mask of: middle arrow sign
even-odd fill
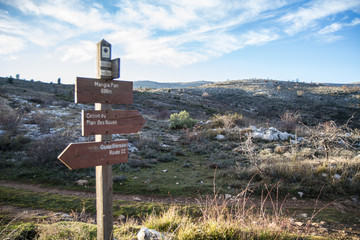
[[[96,110],[86,111],[82,110],[82,136],[88,136],[98,134],[104,135],[113,134],[122,134],[137,133],[142,127],[145,123],[145,120],[137,110]]]

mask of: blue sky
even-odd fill
[[[85,0],[0,0],[0,76],[7,76],[19,74],[21,78],[31,79],[55,83],[60,76],[63,83],[74,83],[77,76],[86,77],[95,77],[96,42],[105,39],[112,44],[112,58],[121,57],[121,80],[150,80],[163,82],[204,80],[217,81],[253,78],[265,78],[281,80],[298,80],[308,82],[318,82],[341,83],[360,82],[360,0],[271,0],[232,1],[220,0],[136,0],[107,0],[103,1]]]

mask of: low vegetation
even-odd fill
[[[360,191],[360,123],[359,119],[360,91],[352,86],[344,87],[262,80],[245,80],[210,84],[198,87],[175,89],[139,89],[134,92],[134,104],[131,108],[140,110],[147,122],[141,133],[124,136],[113,135],[115,139],[126,137],[129,141],[129,163],[113,165],[114,193],[136,194],[170,198],[182,197],[203,198],[211,194],[222,199],[216,209],[217,213],[210,213],[206,203],[214,205],[215,197],[207,199],[195,211],[192,207],[178,206],[118,202],[115,206],[115,216],[129,216],[129,220],[115,231],[120,237],[132,239],[143,225],[174,235],[178,239],[233,239],[242,238],[269,239],[292,239],[297,231],[284,213],[278,214],[278,208],[265,211],[250,204],[245,208],[239,204],[245,189],[251,189],[254,198],[261,198],[262,194],[269,191],[268,186],[277,186],[279,197],[294,199],[294,203],[316,199],[331,201],[339,198],[347,200],[358,206]],[[80,109],[92,109],[89,105],[73,104],[73,86],[61,84],[50,84],[12,79],[11,83],[6,79],[0,79],[0,180],[15,181],[89,192],[95,192],[95,174],[93,168],[70,171],[56,157],[70,142],[93,141],[93,137],[81,137]],[[18,207],[34,207],[35,202],[28,199],[36,199],[38,207],[50,211],[81,212],[84,206],[89,215],[94,213],[94,200],[70,198],[68,203],[62,197],[28,192],[22,196],[12,190],[0,188],[1,203]],[[19,234],[36,234],[40,236],[50,236],[51,229],[64,239],[77,237],[92,238],[94,230],[92,223],[74,223],[56,222],[44,225],[30,223]],[[7,235],[18,228],[14,221],[6,231]],[[73,229],[66,233],[62,233],[66,227]],[[78,180],[86,181],[85,185],[79,185]],[[311,238],[304,235],[296,235],[303,238]],[[5,217],[7,224],[12,220]],[[1,223],[2,230],[6,224]],[[113,107],[122,110],[121,106]],[[354,218],[352,224],[359,219]]]

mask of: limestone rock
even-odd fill
[[[161,233],[155,230],[146,228],[147,227],[142,227],[137,235],[138,239],[139,240],[162,240],[166,239],[164,235]]]

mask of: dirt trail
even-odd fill
[[[0,180],[0,186],[27,190],[35,192],[48,193],[57,194],[67,196],[76,196],[86,198],[96,198],[96,194],[93,192],[86,192],[71,190],[67,190],[54,188],[50,187],[46,187],[39,185],[27,184],[2,180]],[[196,204],[197,200],[193,198],[181,197],[160,197],[145,195],[128,195],[124,194],[114,193],[113,196],[113,200],[135,201],[144,202],[172,203],[189,204]]]
[[[302,224],[297,226],[300,232],[303,231],[310,231],[312,234],[325,236],[338,239],[360,239],[360,224],[354,224],[332,223],[319,225],[319,223],[313,223],[307,228],[304,222],[300,222],[296,219],[293,225]],[[333,202],[321,200],[317,201],[315,199],[297,200],[288,199],[285,201],[279,201],[279,207],[296,209],[299,214],[302,209],[314,209],[315,205],[317,209],[324,207],[336,209],[345,214],[351,211],[355,211],[360,213],[360,207],[347,199],[340,199],[337,201]],[[67,215],[66,213],[50,211],[40,209],[20,208],[7,205],[0,205],[0,211],[14,218],[22,219],[31,221],[35,220],[40,221],[54,222],[64,220],[64,214]],[[76,196],[86,198],[96,198],[95,193],[51,188],[38,185],[28,184],[0,180],[0,186],[18,189],[22,189],[36,192],[57,194],[65,196]],[[196,204],[200,202],[195,198],[175,197],[161,197],[141,195],[128,195],[116,193],[112,195],[114,200],[119,200],[143,202],[171,203],[186,204]],[[95,216],[87,214],[79,218],[80,215],[71,216],[72,220],[84,221],[86,222],[95,223]],[[261,204],[260,198],[249,198],[248,201],[247,206],[254,204],[259,207]],[[271,208],[272,208],[270,200],[265,204]],[[117,222],[119,220],[113,219]]]
[[[309,209],[315,208],[317,209],[325,207],[329,208],[333,208],[337,209],[341,211],[349,210],[349,207],[356,208],[356,204],[349,206],[349,201],[349,200],[340,199],[336,201],[328,201],[312,199],[301,200],[301,199],[293,200],[289,198],[284,201],[281,199],[279,200],[278,205],[287,208],[300,209],[304,208]],[[96,194],[93,192],[87,192],[72,190],[59,189],[51,187],[47,187],[39,185],[29,184],[0,180],[0,186],[12,188],[21,189],[27,190],[35,192],[48,193],[57,194],[67,196],[76,196],[84,198],[96,198]],[[126,194],[114,193],[113,196],[113,200],[135,201],[142,202],[168,203],[185,204],[197,204],[204,201],[200,199],[188,197],[160,197],[148,195],[144,195],[134,194],[130,195]],[[261,202],[260,198],[253,197],[249,197],[248,202],[249,206],[252,203],[256,205],[256,206],[260,206]],[[266,205],[270,206],[272,203],[270,199],[266,200]],[[276,204],[276,200],[274,198],[274,204]]]

